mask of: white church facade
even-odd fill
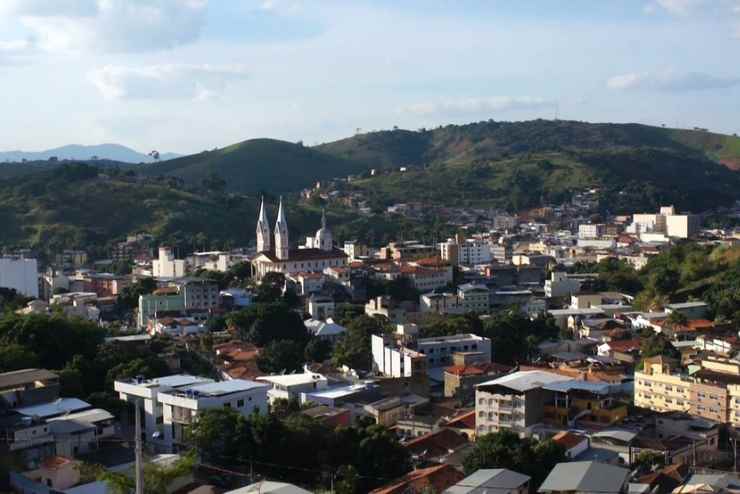
[[[322,225],[314,237],[308,237],[305,246],[297,249],[289,249],[289,233],[283,205],[281,198],[273,237],[271,233],[263,199],[261,206],[256,230],[257,240],[257,254],[252,262],[253,272],[256,278],[260,279],[270,272],[279,272],[287,275],[305,272],[321,272],[328,267],[343,266],[347,265],[347,255],[341,250],[335,248],[331,232],[326,223],[326,214],[322,214]]]

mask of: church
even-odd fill
[[[281,197],[278,212],[278,216],[274,229],[274,239],[271,232],[263,198],[261,205],[256,229],[257,243],[257,253],[252,262],[254,276],[258,279],[271,272],[279,272],[287,275],[305,272],[321,272],[328,267],[345,266],[347,262],[347,255],[342,251],[334,247],[331,230],[327,227],[326,214],[322,213],[322,222],[321,227],[316,233],[314,237],[308,237],[305,246],[295,249],[290,249],[288,226]]]

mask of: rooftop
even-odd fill
[[[548,372],[533,370],[531,371],[520,371],[489,381],[478,384],[477,387],[498,386],[502,386],[519,392],[523,392],[542,387],[547,384],[563,381],[571,381],[572,378]]]
[[[257,380],[285,386],[291,386],[311,383],[326,380],[326,378],[320,374],[312,373],[302,373],[298,374],[273,375],[269,376],[260,376]]]
[[[79,411],[91,408],[90,404],[82,400],[75,398],[60,398],[52,402],[33,406],[18,408],[15,411],[23,415],[32,417],[36,416],[42,418],[47,418]]]
[[[212,379],[184,374],[176,374],[178,375],[173,375],[144,380],[134,378],[124,382],[128,384],[140,386],[146,388],[162,387],[163,388],[177,388],[204,383],[212,382]]]
[[[483,492],[493,494],[498,492],[507,493],[515,490],[530,481],[530,477],[508,469],[481,469],[462,480],[457,484],[444,491],[444,494],[469,494]]]
[[[15,371],[7,372],[0,374],[0,388],[10,388],[39,381],[54,379],[58,379],[58,375],[48,370],[42,369],[29,368]]]
[[[239,379],[232,380],[199,384],[175,391],[174,393],[181,394],[186,392],[196,394],[200,397],[213,397],[222,396],[247,391],[258,388],[265,388],[269,385],[257,382]]]
[[[558,463],[540,487],[538,492],[554,492],[569,491],[611,493],[620,493],[629,475],[629,470],[619,467],[591,461],[578,462]]]

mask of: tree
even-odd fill
[[[283,340],[270,342],[261,352],[257,360],[257,364],[261,371],[272,374],[287,373],[301,370],[304,363],[304,346],[300,341]]]
[[[187,437],[197,449],[205,461],[220,464],[224,458],[237,458],[241,456],[242,443],[247,437],[246,431],[248,426],[246,419],[236,410],[229,408],[215,408],[200,415],[189,431]]]
[[[641,340],[640,354],[643,360],[655,356],[661,355],[669,358],[680,359],[680,353],[672,344],[664,334],[660,333],[655,333]]]
[[[378,318],[363,315],[349,323],[345,335],[335,345],[332,358],[335,365],[339,366],[346,365],[354,369],[366,370],[370,370],[371,366],[371,347],[370,342],[372,334],[383,334],[387,330],[386,322]]]
[[[478,438],[471,452],[462,462],[467,476],[482,468],[507,468],[518,471],[532,477],[532,486],[537,489],[557,463],[566,461],[564,448],[550,440],[538,442],[530,438],[521,438],[513,431],[505,430],[496,433],[488,434]]]
[[[227,322],[230,327],[237,329],[243,339],[258,346],[264,346],[275,340],[293,340],[305,344],[308,339],[308,333],[300,315],[281,302],[272,303],[255,303],[244,310],[232,313],[227,318]]]
[[[195,456],[193,451],[179,458],[174,464],[164,466],[153,463],[146,463],[144,466],[144,490],[145,494],[160,494],[169,491],[170,486],[179,478],[189,475],[193,471],[195,464]],[[106,471],[100,474],[99,480],[104,481],[111,490],[116,494],[130,494],[135,488],[135,477],[121,473]]]
[[[40,366],[38,357],[35,353],[25,346],[17,344],[11,344],[0,347],[0,372],[6,372]]]
[[[332,346],[329,340],[313,337],[308,343],[305,348],[304,357],[307,362],[323,362],[330,358],[332,354]]]
[[[662,467],[665,463],[665,456],[659,453],[650,451],[641,451],[637,456],[635,460],[635,466],[642,471],[651,471],[655,467]]]
[[[117,302],[119,306],[128,309],[133,309],[138,307],[139,296],[150,294],[157,288],[157,282],[152,278],[143,278],[124,288],[118,296]]]

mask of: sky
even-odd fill
[[[412,129],[483,120],[571,119],[598,122],[635,122],[676,127],[703,127],[723,133],[740,133],[740,0],[151,0],[0,0],[0,150],[40,150],[67,144],[119,143],[144,151],[191,153],[263,136],[313,144],[395,126]]]

